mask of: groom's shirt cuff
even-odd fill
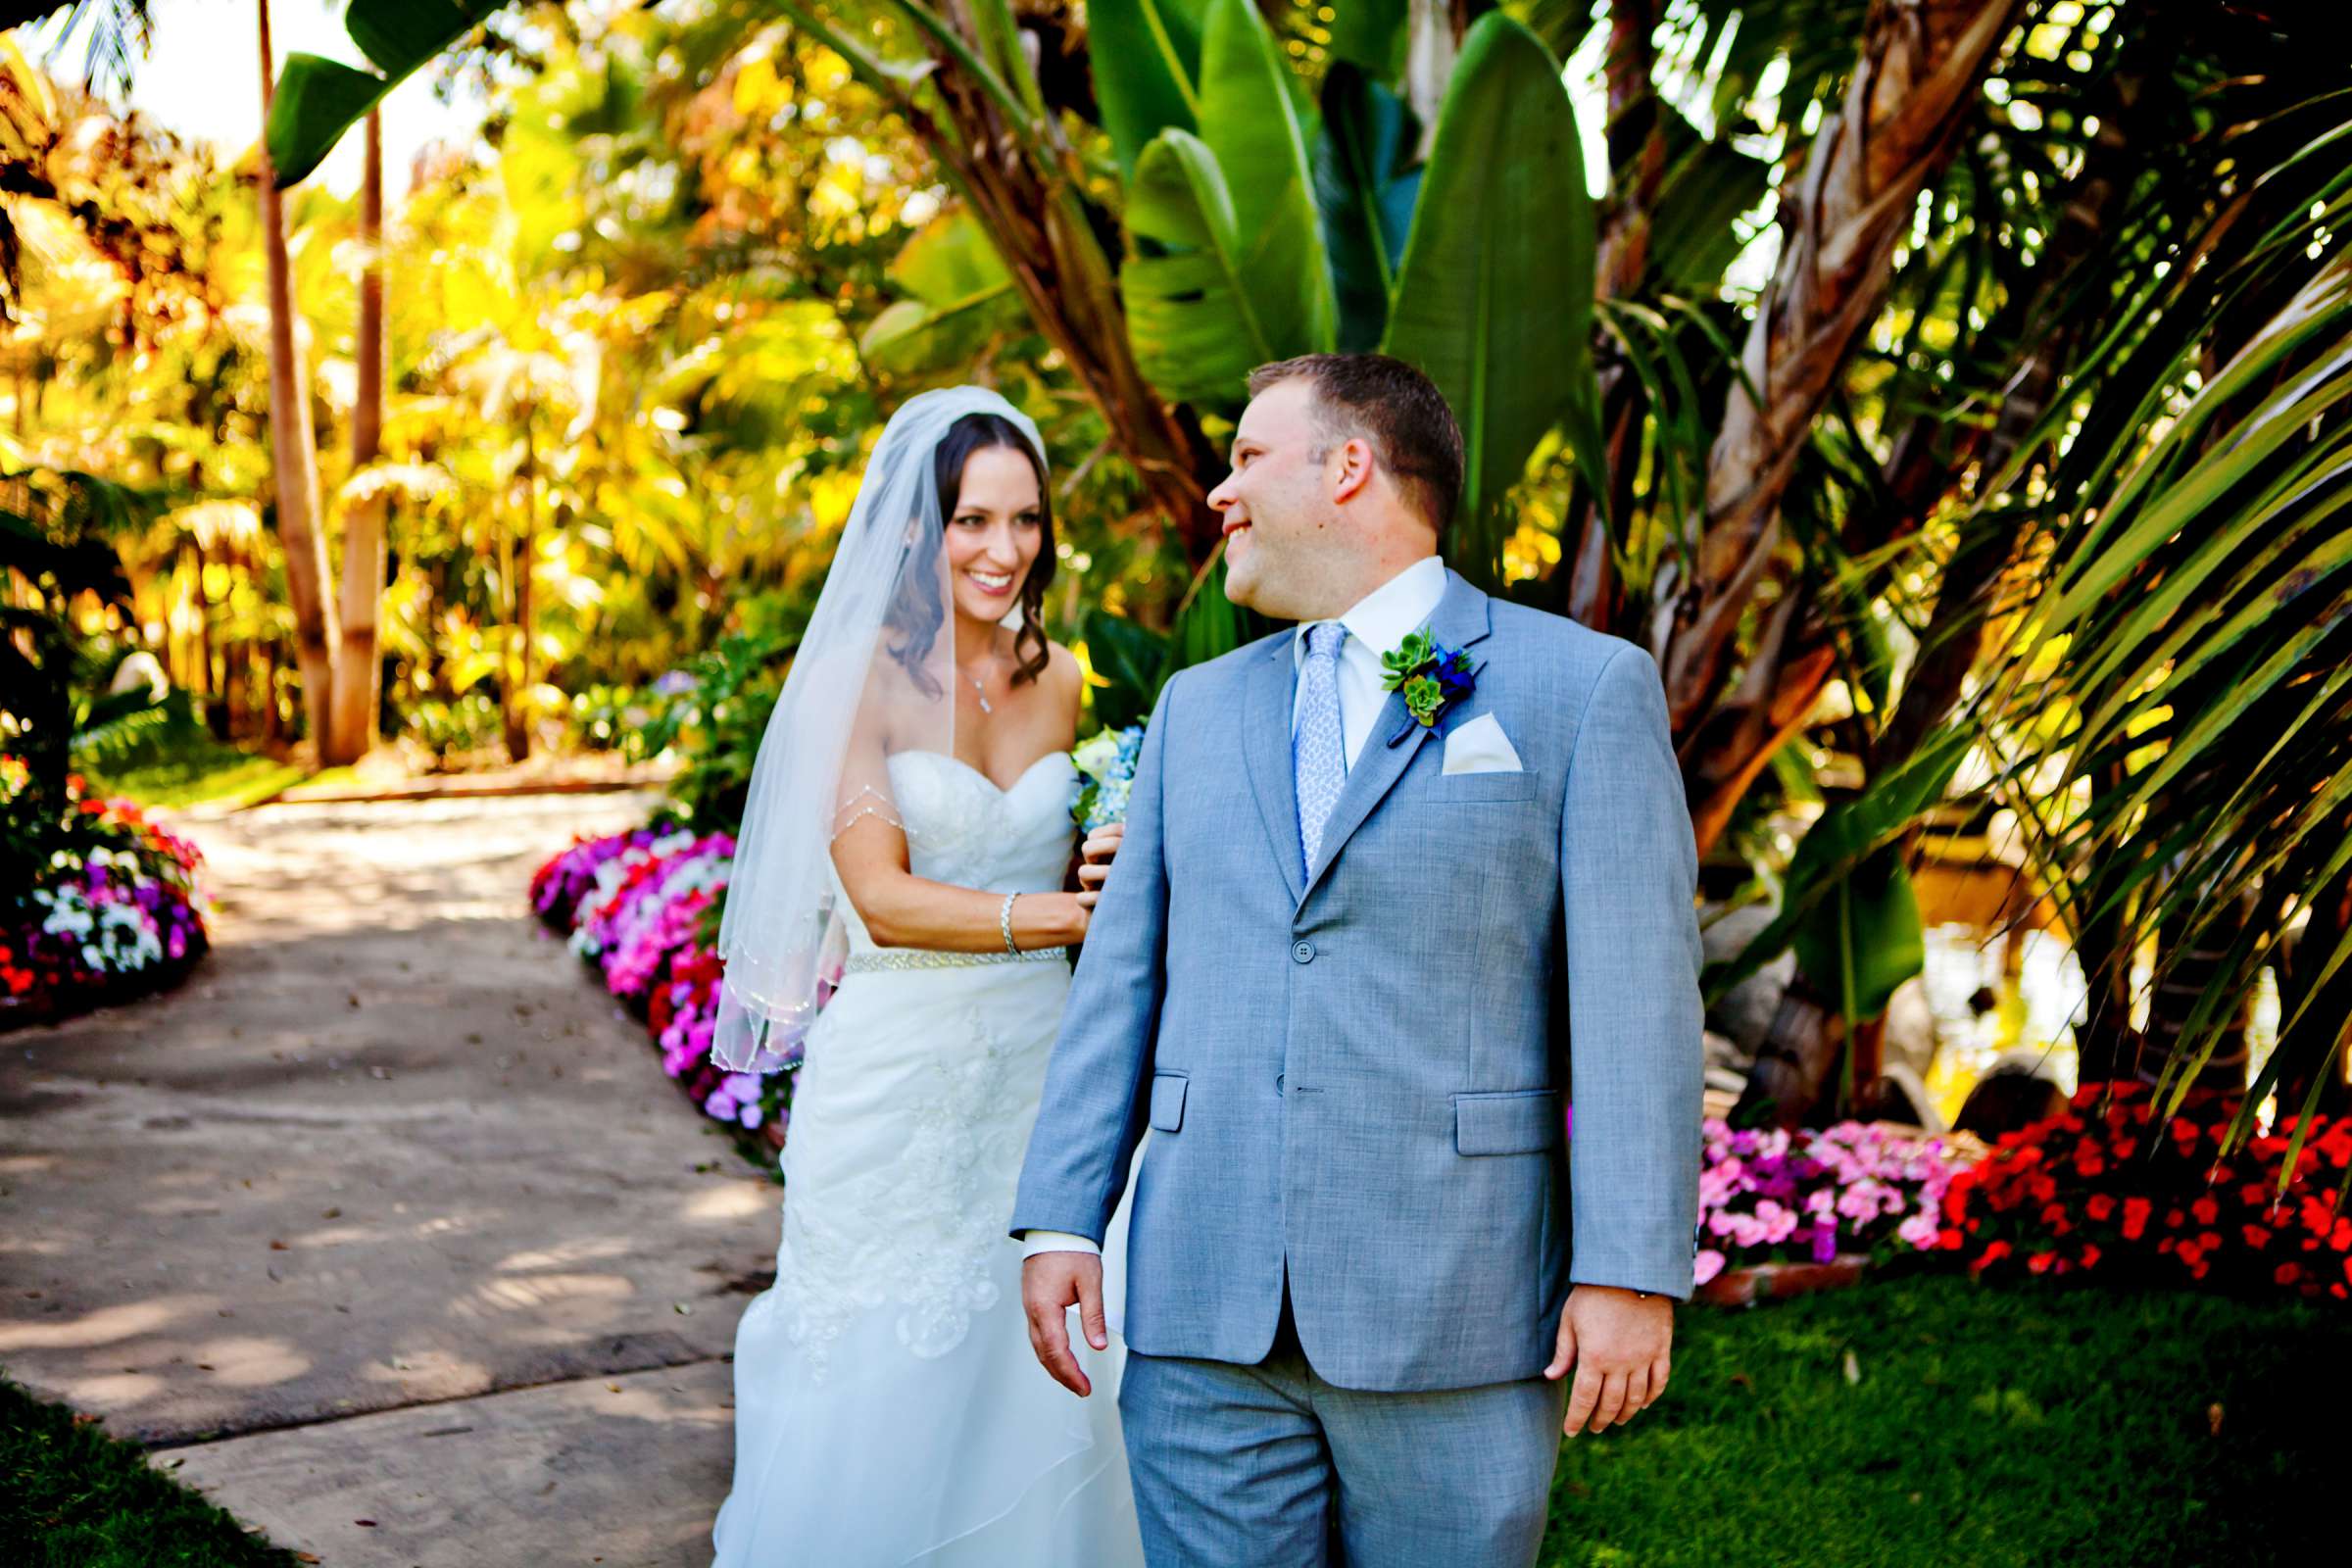
[[[1047,1230],[1031,1230],[1023,1233],[1023,1259],[1048,1251],[1073,1251],[1100,1256],[1100,1247],[1090,1239],[1072,1234]]]

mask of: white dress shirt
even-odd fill
[[[1427,623],[1446,591],[1447,569],[1442,558],[1431,556],[1405,568],[1336,618],[1347,632],[1339,657],[1337,676],[1345,756],[1351,770],[1387,702],[1382,659]],[[1100,1254],[1100,1248],[1090,1239],[1070,1234],[1039,1230],[1024,1233],[1024,1257],[1048,1251],[1077,1251]],[[1306,631],[1321,621],[1300,623],[1294,634],[1293,655],[1295,673],[1306,658]],[[1293,731],[1297,731],[1299,683],[1294,680]]]

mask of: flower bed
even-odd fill
[[[30,810],[27,772],[15,759],[0,758],[0,817],[4,815],[12,864],[28,868],[18,886],[0,893],[0,1028],[52,1020],[144,996],[177,983],[207,951],[206,902],[197,877],[203,858],[193,845],[154,824],[132,801],[92,799],[80,775],[69,775],[64,818],[53,821]]]
[[[571,950],[598,969],[608,990],[647,1024],[666,1073],[706,1114],[757,1134],[771,1148],[780,1147],[788,1117],[792,1076],[788,1070],[766,1076],[723,1071],[709,1061],[722,961],[713,951],[716,899],[726,883],[735,844],[732,836],[651,827],[610,837],[579,840],[543,865],[531,880],[532,908],[549,928],[566,937]]]
[[[2213,1092],[2194,1093],[2172,1119],[2163,1121],[2142,1085],[2086,1085],[2067,1112],[2004,1136],[1986,1158],[1954,1182],[1946,1194],[1938,1245],[1979,1274],[2081,1275],[2343,1298],[2352,1296],[2352,1222],[2338,1199],[2352,1154],[2352,1120],[2316,1118],[2281,1193],[2293,1124],[2283,1122],[2224,1156],[2220,1147],[2241,1098]]]
[[[1928,1255],[1937,1247],[1943,1195],[1958,1171],[1954,1148],[1944,1139],[1916,1137],[1883,1125],[1846,1121],[1822,1130],[1734,1130],[1718,1117],[1704,1122],[1698,1247],[1694,1259],[1694,1283],[1703,1290],[1730,1273],[1760,1269],[1786,1271],[1810,1282],[1831,1277],[1803,1270],[1826,1265],[1841,1280],[1856,1272],[1857,1260]],[[1712,1293],[1716,1299],[1740,1301],[1787,1292],[1727,1280]]]

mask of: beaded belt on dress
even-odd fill
[[[1039,962],[1065,958],[1067,949],[1060,946],[1018,952],[963,953],[928,950],[895,949],[851,954],[844,965],[844,974],[882,971],[933,969],[1020,962]]]

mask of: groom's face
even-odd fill
[[[1205,499],[1222,516],[1226,542],[1226,593],[1233,602],[1279,619],[1302,620],[1333,612],[1320,602],[1330,574],[1318,567],[1339,537],[1337,510],[1327,491],[1325,436],[1316,417],[1311,384],[1296,377],[1269,386],[1250,402],[1237,426],[1231,454],[1232,471]]]

